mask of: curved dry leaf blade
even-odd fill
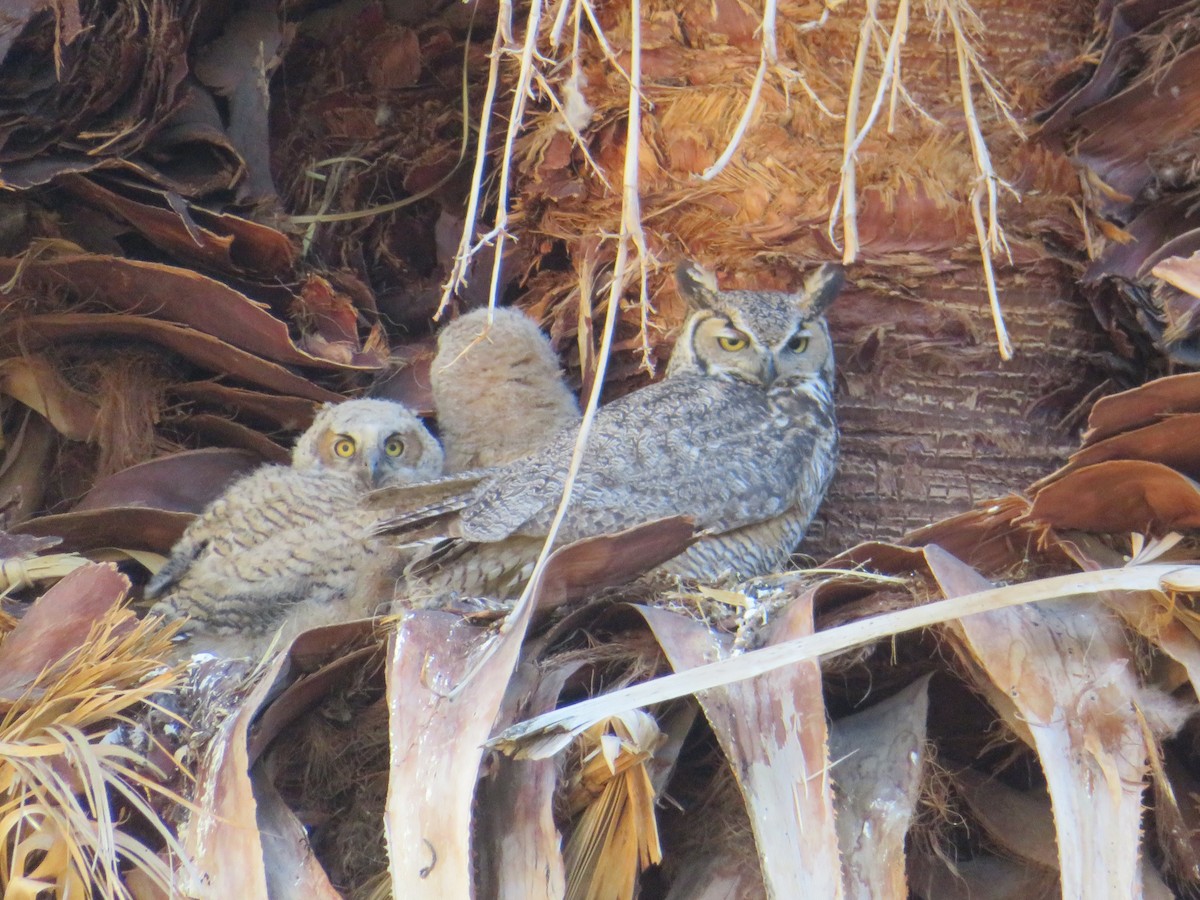
[[[821,564],[823,568],[845,568],[849,569],[862,568],[885,573],[907,572],[924,565],[924,557],[920,550],[891,543],[875,541],[869,541],[858,544]]]
[[[233,480],[259,467],[263,461],[256,455],[243,450],[215,448],[181,452],[141,463],[100,479],[76,505],[71,512],[128,507],[140,507],[177,512],[198,513],[225,490]]]
[[[60,5],[54,0],[28,0],[20,6],[12,6],[7,14],[6,28],[0,33],[0,62],[6,58],[13,42],[29,25],[38,13],[47,10],[59,10],[61,32],[57,33],[56,51],[73,42],[83,28],[79,8],[76,3],[67,3]]]
[[[243,898],[247,900],[268,900],[268,881],[262,835],[259,830],[257,805],[250,773],[248,750],[248,733],[261,705],[276,688],[276,681],[286,660],[286,654],[278,654],[262,673],[254,688],[235,711],[225,719],[211,741],[196,775],[195,806],[179,835],[193,867],[180,869],[180,890],[193,896]]]
[[[302,673],[268,703],[258,717],[250,740],[249,758],[252,763],[260,757],[274,738],[288,725],[312,709],[329,696],[358,677],[365,666],[380,667],[382,648],[375,646],[364,647],[347,653],[344,648],[360,643],[373,634],[376,624],[371,620],[361,620],[309,630],[298,635],[286,652],[291,659],[291,669]]]
[[[250,453],[263,462],[286,465],[291,461],[291,452],[258,431],[219,415],[202,413],[177,419],[173,424],[183,434],[193,435],[200,443],[239,449]]]
[[[468,624],[458,616],[423,609],[405,614],[392,640],[387,673],[389,716],[393,761],[387,804],[387,832],[393,891],[411,897],[467,896],[471,890],[471,813],[480,761],[514,671],[529,620],[534,610],[551,608],[618,573],[625,579],[679,552],[674,546],[693,531],[687,522],[670,518],[616,534],[578,542],[555,551],[528,593],[528,601],[513,609],[498,635]],[[429,785],[439,785],[445,790],[431,791]]]
[[[1058,856],[1053,815],[1049,797],[1043,792],[1028,792],[1015,790],[994,779],[988,778],[970,768],[953,773],[953,781],[974,817],[990,836],[992,841],[1007,854],[1026,863],[1039,866],[1056,873],[1058,869]]]
[[[1075,157],[1098,174],[1107,185],[1131,198],[1139,196],[1154,173],[1145,160],[1158,149],[1174,148],[1200,127],[1200,90],[1193,75],[1200,67],[1200,47],[1193,47],[1177,55],[1168,64],[1135,80],[1129,87],[1077,116],[1074,123],[1086,135],[1074,148]]]
[[[688,517],[678,516],[657,520],[615,533],[581,540],[559,549],[554,555],[555,564],[543,577],[537,609],[542,614],[563,602],[579,599],[605,587],[627,583],[679,554],[693,542],[695,534],[694,524]]]
[[[359,368],[304,352],[292,341],[286,324],[269,313],[267,306],[214,279],[185,268],[89,253],[82,256],[63,256],[29,261],[0,259],[0,278],[7,280],[19,272],[21,284],[47,291],[86,288],[86,296],[129,314],[164,320],[191,327],[230,345],[278,363],[328,369]]]
[[[94,433],[98,411],[97,406],[87,398],[71,388],[61,377],[53,365],[43,356],[19,356],[0,360],[0,392],[14,398],[47,419],[59,433],[72,440],[87,441]]]
[[[265,279],[287,279],[295,266],[296,251],[292,242],[285,234],[271,227],[228,213],[216,212],[193,205],[177,195],[120,176],[96,177],[66,176],[58,183],[78,196],[121,217],[151,241],[179,258],[200,261],[203,265],[231,273],[246,274]]]
[[[768,896],[844,896],[829,774],[825,710],[819,663],[812,660],[696,695],[733,770],[749,812]],[[727,653],[730,641],[701,622],[660,608],[639,607],[676,672],[683,672]],[[812,633],[812,594],[808,593],[792,601],[771,633],[771,644]]]
[[[1179,256],[1172,256],[1164,259],[1156,264],[1151,271],[1152,275],[1195,297],[1200,297],[1200,251],[1187,257]]]
[[[1063,896],[1057,876],[1038,867],[1032,867],[1013,860],[978,853],[971,860],[961,860],[954,863],[952,868],[944,859],[929,852],[916,852],[910,856],[910,881],[913,891],[920,896],[945,900],[1058,900]]]
[[[15,432],[4,436],[7,442],[0,463],[0,514],[7,525],[21,522],[41,506],[47,485],[48,464],[56,447],[54,427],[41,416],[30,410],[23,417]]]
[[[241,194],[260,202],[278,197],[272,177],[268,106],[269,94],[263,87],[264,72],[271,72],[279,62],[278,54],[284,42],[284,26],[278,6],[269,0],[258,0],[240,6],[228,16],[221,35],[206,45],[197,55],[193,69],[198,79],[226,101],[229,136],[246,164],[247,176]]]
[[[23,317],[0,331],[0,348],[11,355],[22,348],[39,349],[65,342],[90,341],[105,337],[115,337],[149,341],[164,347],[210,371],[286,394],[318,402],[339,402],[342,397],[274,363],[242,350],[200,331],[161,320],[122,314],[87,314],[65,313]]]
[[[220,406],[278,428],[290,431],[302,431],[310,425],[316,413],[316,406],[312,401],[302,398],[272,394],[224,385],[211,381],[199,381],[171,385],[168,390],[170,394],[181,399]]]
[[[431,385],[430,370],[437,346],[431,341],[414,348],[402,348],[395,351],[394,355],[405,355],[405,362],[402,367],[384,376],[373,388],[373,396],[402,403],[422,416],[430,416],[436,414]]]
[[[258,675],[254,689],[224,722],[210,743],[197,776],[196,803],[199,808],[188,821],[182,835],[190,859],[195,862],[201,883],[183,886],[211,897],[284,898],[297,895],[289,885],[301,884],[300,893],[312,892],[315,897],[336,897],[325,874],[314,860],[302,827],[266,778],[251,766],[278,731],[313,700],[313,694],[327,695],[330,683],[362,662],[364,654],[352,654],[334,663],[325,674],[319,673],[280,690],[293,669],[312,662],[314,654],[328,655],[342,641],[359,638],[372,624],[365,621],[313,630],[298,636],[286,650],[277,654]]]
[[[1182,881],[1194,883],[1200,879],[1200,813],[1194,800],[1200,793],[1200,783],[1183,759],[1172,749],[1164,749],[1164,758],[1154,760],[1154,815],[1159,845],[1166,861],[1163,869],[1177,875]]]
[[[134,507],[117,507],[45,516],[24,522],[12,529],[16,533],[40,536],[55,536],[61,538],[63,549],[83,551],[115,546],[149,550],[167,554],[196,516],[190,513]]]
[[[1101,440],[1096,440],[1072,455],[1065,466],[1033,486],[1031,490],[1036,491],[1078,469],[1112,460],[1129,460],[1155,462],[1172,468],[1190,477],[1200,477],[1200,453],[1195,444],[1195,437],[1200,431],[1200,412],[1175,414],[1130,431]]]
[[[680,875],[673,882],[665,900],[760,900],[765,895],[762,880],[756,866],[748,865],[744,855],[734,850],[723,849],[716,851],[706,848],[683,859]]]
[[[1142,280],[1159,257],[1165,252],[1172,252],[1182,244],[1190,244],[1200,227],[1200,212],[1188,201],[1175,194],[1169,194],[1157,204],[1141,209],[1128,223],[1121,239],[1109,242],[1101,254],[1088,265],[1080,279],[1082,285],[1093,289],[1108,279],[1114,277],[1133,282]],[[1123,207],[1129,199],[1120,194],[1116,200],[1117,207]],[[1152,336],[1156,336],[1152,324],[1147,322]]]
[[[559,767],[553,758],[535,760],[498,756],[491,762],[495,767],[494,776],[481,783],[475,824],[479,845],[480,882],[477,895],[506,900],[559,900],[567,888],[561,849],[562,838],[555,823],[554,803]],[[499,721],[510,723],[521,713],[540,712],[554,708],[565,683],[586,664],[582,658],[543,660],[538,658],[541,640],[525,647],[524,658],[508,687]]]
[[[274,785],[260,767],[256,767],[250,777],[256,802],[256,818],[266,877],[266,895],[273,900],[287,900],[291,898],[304,898],[308,900],[342,900],[342,895],[334,889],[327,875],[312,852],[304,826],[287,806]]]
[[[926,675],[891,697],[859,713],[835,721],[830,725],[829,746],[837,806],[837,828],[847,897],[903,897],[907,895],[905,841],[920,792],[925,766],[926,721],[929,708],[928,682],[932,676]]]
[[[32,604],[13,630],[7,633],[0,645],[0,701],[16,701],[43,671],[68,663],[89,635],[93,627],[124,597],[131,583],[110,564],[91,564],[71,572]]]
[[[1016,527],[1016,523],[1030,510],[1029,502],[1022,497],[1011,495],[982,504],[977,508],[907,533],[902,539],[905,544],[914,547],[936,544],[961,557],[971,565],[984,571],[1004,571],[1021,564],[1029,558],[1036,535],[1029,530]]]
[[[472,895],[471,812],[484,744],[499,708],[520,646],[520,632],[500,637],[448,613],[424,610],[405,614],[392,638],[387,673],[387,691],[392,761],[387,803],[386,830],[394,895],[415,898],[467,897]]]
[[[1101,398],[1093,405],[1088,421],[1088,428],[1083,437],[1085,447],[1125,431],[1150,424],[1167,415],[1200,412],[1200,373],[1192,372],[1159,378],[1133,389]]]
[[[1058,528],[1097,532],[1120,532],[1156,533],[1200,527],[1200,484],[1169,467],[1159,463],[1131,460],[1112,460],[1076,470],[1045,486],[1036,495],[1028,515],[1029,520]]]
[[[10,534],[0,531],[0,560],[16,559],[34,555],[43,550],[51,549],[61,543],[60,539],[53,537],[40,537]]]

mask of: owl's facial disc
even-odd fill
[[[696,358],[708,374],[725,374],[755,383],[768,384],[774,379],[774,365],[769,351],[760,345],[751,334],[740,328],[728,317],[721,315],[712,315],[700,324],[694,335]]]

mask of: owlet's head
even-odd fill
[[[443,453],[439,443],[412,412],[399,403],[376,399],[358,399],[323,406],[310,427],[299,439],[293,452],[292,463],[294,469],[324,469],[354,473],[366,489],[433,479],[443,473]]]
[[[813,271],[798,294],[778,291],[718,290],[714,276],[692,263],[684,263],[676,271],[679,290],[693,309],[676,344],[667,371],[667,377],[687,373],[734,378],[765,386],[785,380],[819,379],[831,385],[834,365],[832,345],[824,313],[837,295],[844,281],[841,266],[826,264]]]

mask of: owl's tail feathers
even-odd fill
[[[450,538],[436,541],[423,553],[419,553],[403,570],[406,578],[425,578],[438,569],[447,565],[460,558],[469,550],[472,545],[456,538]]]
[[[373,530],[377,534],[406,534],[426,530],[447,516],[466,507],[472,501],[474,488],[491,473],[487,470],[475,470],[433,481],[407,485],[390,486],[373,492],[368,496],[367,505],[379,517]]]

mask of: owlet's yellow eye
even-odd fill
[[[748,344],[748,340],[743,336],[732,337],[723,335],[717,337],[717,342],[721,349],[727,352],[737,352],[746,348]]]
[[[386,441],[384,445],[385,454],[390,457],[398,457],[404,452],[405,446],[404,441],[397,435],[392,435]]]
[[[341,436],[335,440],[333,447],[333,451],[336,456],[340,458],[349,458],[353,456],[356,450],[356,444],[353,439],[345,436]]]
[[[797,353],[803,352],[808,347],[809,339],[807,335],[797,334],[791,337],[787,343],[787,348],[791,351]]]

